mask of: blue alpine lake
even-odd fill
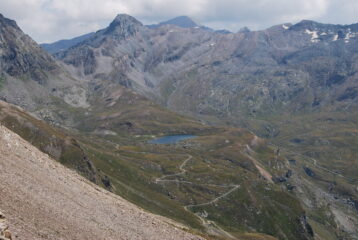
[[[174,144],[180,141],[186,140],[189,139],[196,137],[195,135],[170,135],[162,137],[156,139],[150,140],[149,143],[158,144]]]

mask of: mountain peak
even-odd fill
[[[20,29],[15,21],[7,18],[5,17],[0,13],[0,27],[9,26],[10,26],[19,30],[20,30]]]
[[[130,36],[137,32],[139,28],[143,26],[144,25],[135,18],[129,15],[125,14],[118,14],[115,18],[107,28],[105,32],[105,34],[113,34],[117,36],[125,37]]]
[[[177,17],[176,17],[167,21],[160,23],[160,25],[168,25],[166,24],[175,25],[180,27],[187,28],[198,27],[199,25],[193,20],[190,17],[186,16],[179,16]]]
[[[161,22],[158,24],[150,25],[147,27],[152,28],[156,28],[165,25],[173,25],[184,28],[189,28],[200,27],[200,25],[198,24],[188,16],[179,16],[172,19],[162,22]]]
[[[248,27],[244,26],[245,27],[240,28],[238,32],[239,33],[246,33],[250,32],[250,29]]]
[[[113,21],[115,23],[131,23],[138,24],[142,25],[137,19],[127,14],[118,14]]]
[[[294,30],[302,30],[307,29],[312,30],[316,28],[321,28],[325,26],[327,26],[330,24],[324,24],[320,23],[310,20],[302,20],[291,27],[293,31]]]

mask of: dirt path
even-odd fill
[[[265,179],[271,183],[273,183],[272,176],[268,171],[264,169],[256,159],[249,155],[250,152],[254,152],[253,151],[248,144],[247,146],[246,144],[246,149],[242,150],[241,153],[243,154],[251,160],[254,164],[260,173]]]
[[[184,168],[188,161],[189,161],[193,158],[191,154],[190,156],[188,153],[187,157],[188,156],[179,167],[180,172],[178,173],[166,175],[161,176],[163,177],[157,178],[155,180],[156,183],[161,182],[183,182],[185,181],[173,180],[167,180],[164,178],[176,176],[180,176],[185,174],[187,170],[185,169]],[[190,182],[185,182],[188,183],[192,183]]]
[[[218,201],[223,198],[224,198],[234,191],[238,189],[241,186],[239,185],[234,185],[230,186],[233,187],[233,188],[221,195],[214,199],[210,201],[205,203],[189,205],[185,206],[187,208],[195,207],[204,206],[210,205]]]

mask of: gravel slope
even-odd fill
[[[118,196],[104,190],[91,183],[71,170],[54,161],[14,133],[0,125],[0,208],[4,213],[9,224],[13,239],[109,239],[202,239],[201,237],[195,236],[181,230],[182,226],[162,217],[148,213]]]

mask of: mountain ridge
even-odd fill
[[[92,33],[88,33],[80,36],[69,39],[59,40],[55,42],[51,43],[43,43],[39,45],[45,50],[51,54],[54,54],[67,49],[79,43],[84,41],[89,38],[95,34],[93,31]]]

